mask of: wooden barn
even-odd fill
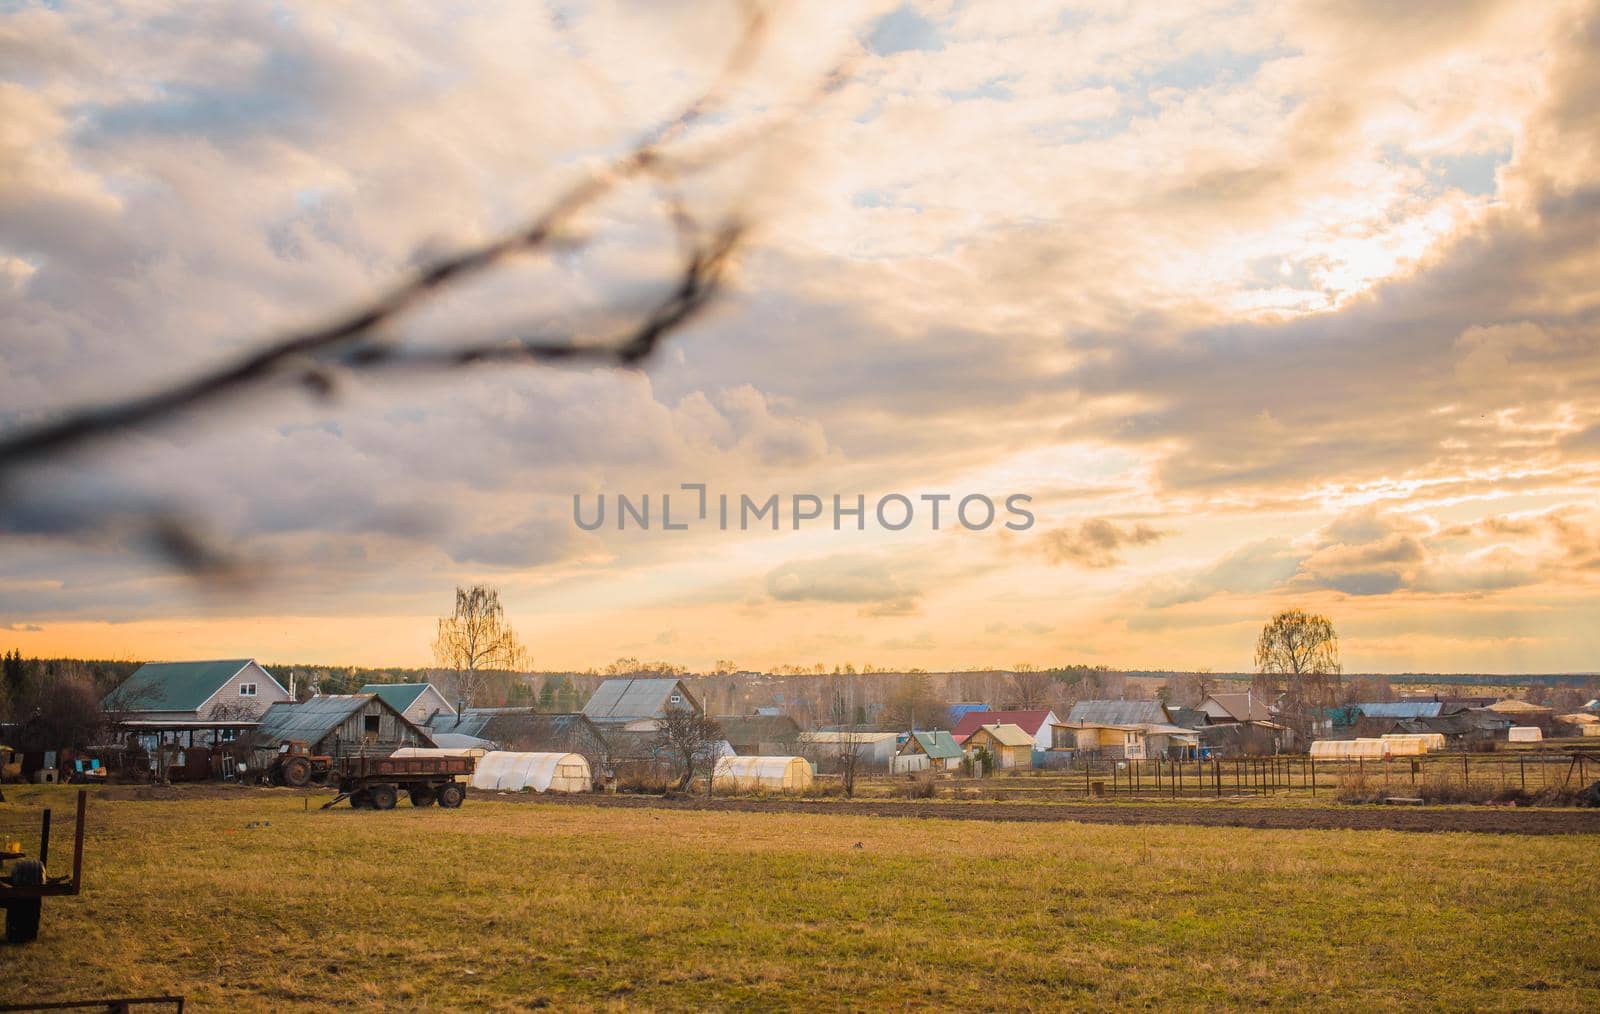
[[[435,743],[424,729],[413,723],[376,693],[364,694],[316,696],[303,702],[275,704],[265,712],[248,743],[257,764],[266,764],[285,741],[303,741],[312,753],[339,756],[365,752],[387,752],[398,747],[434,747]]]

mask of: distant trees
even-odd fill
[[[35,752],[92,746],[99,740],[107,724],[107,714],[101,709],[100,694],[91,676],[82,672],[57,672],[51,680],[30,680],[12,704],[12,717],[16,727],[14,747],[26,752]]]
[[[924,673],[899,677],[885,701],[881,716],[881,724],[904,730],[943,728],[948,722],[947,705],[935,691],[931,680]]]
[[[1301,745],[1310,741],[1323,711],[1337,705],[1342,673],[1337,635],[1328,617],[1298,609],[1288,609],[1277,613],[1262,630],[1255,653],[1257,674],[1252,683],[1252,690],[1266,702],[1278,701],[1279,715]]]
[[[471,706],[483,688],[485,674],[490,671],[513,671],[525,667],[528,655],[507,622],[496,590],[481,585],[469,589],[457,588],[454,613],[438,620],[438,632],[433,647],[435,659],[439,667],[455,673],[456,693]]]
[[[1050,673],[1038,671],[1030,664],[1018,663],[1006,679],[1006,707],[1012,710],[1035,710],[1048,707],[1054,690],[1054,679]]]

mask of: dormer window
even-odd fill
[[[257,697],[258,687],[257,683],[252,682],[250,683],[241,683],[239,686],[239,697]]]

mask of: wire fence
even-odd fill
[[[1435,753],[1412,757],[1316,760],[1304,755],[1241,757],[1126,759],[1081,759],[1046,769],[1000,771],[987,778],[957,778],[946,782],[955,790],[966,788],[1013,799],[1045,801],[1090,798],[1218,798],[1248,796],[1273,796],[1334,799],[1341,795],[1472,798],[1518,793],[1530,795],[1584,791],[1600,773],[1600,753],[1549,749],[1492,753]]]

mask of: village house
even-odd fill
[[[970,756],[974,756],[981,750],[986,750],[993,759],[993,766],[998,769],[1028,768],[1032,766],[1032,756],[1035,743],[1034,737],[1015,724],[994,724],[981,726],[969,735],[962,745],[965,752]]]
[[[669,710],[689,710],[699,714],[704,710],[681,680],[673,678],[639,678],[625,677],[608,679],[602,682],[582,708],[582,714],[606,731],[655,732]]]
[[[1088,725],[1123,726],[1153,724],[1173,724],[1172,717],[1165,705],[1155,700],[1084,700],[1073,703],[1064,724],[1074,727]]]
[[[1033,738],[1035,750],[1044,751],[1051,749],[1053,742],[1052,726],[1059,721],[1051,709],[1007,711],[975,711],[966,713],[951,732],[957,743],[964,744],[966,739],[982,726],[1008,724],[1017,726]]]
[[[365,684],[356,692],[362,694],[377,694],[414,724],[421,725],[427,724],[433,716],[441,712],[454,712],[454,706],[439,689],[429,682],[416,683]]]
[[[1192,756],[1199,748],[1201,735],[1198,731],[1166,723],[1147,723],[1124,725],[1088,723],[1072,725],[1058,723],[1053,728],[1055,750],[1116,759],[1149,759]]]
[[[158,662],[144,664],[102,699],[102,709],[125,722],[213,723],[221,721],[257,719],[271,704],[292,699],[289,691],[253,659]]]
[[[1208,694],[1200,703],[1199,709],[1206,717],[1207,723],[1214,725],[1251,722],[1271,722],[1273,717],[1267,702],[1251,691]]]
[[[959,769],[965,753],[950,731],[920,731],[913,731],[901,747],[893,762],[893,768],[897,773],[924,770],[942,771]]]

